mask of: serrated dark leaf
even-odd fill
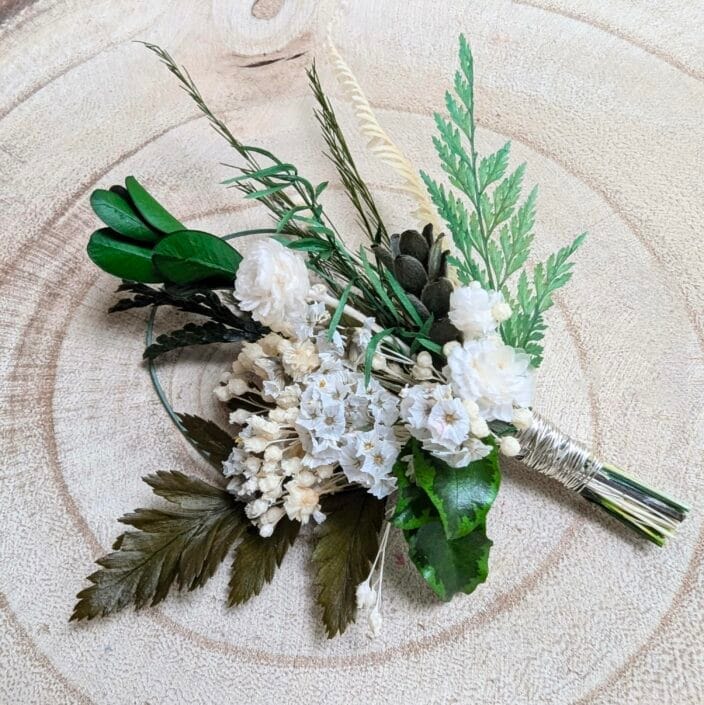
[[[121,522],[135,529],[124,532],[116,541],[112,552],[96,561],[101,568],[87,578],[93,584],[78,593],[78,600],[70,621],[106,616],[134,603],[136,609],[160,603],[168,594],[171,588],[191,590],[200,587],[210,578],[247,525],[241,506],[226,492],[195,478],[190,478],[178,472],[168,473],[164,472],[145,478],[155,491],[177,507],[169,510],[140,509],[121,518]]]
[[[394,513],[390,521],[396,527],[405,530],[413,530],[430,522],[439,520],[437,511],[425,492],[408,478],[406,473],[407,463],[399,459],[394,465],[393,472],[397,480],[397,492]],[[403,457],[408,449],[404,449],[398,456]]]
[[[252,597],[259,594],[266,583],[271,582],[276,570],[280,566],[287,551],[297,537],[301,526],[300,522],[283,517],[278,523],[271,537],[261,537],[256,529],[250,528],[237,548],[232,567],[231,577],[229,583],[228,606],[244,603]]]
[[[169,306],[181,311],[206,317],[247,333],[251,341],[267,334],[268,329],[252,319],[248,312],[235,311],[224,303],[215,291],[200,287],[178,286],[172,285],[156,288],[132,281],[123,281],[121,285],[117,288],[117,292],[130,292],[133,298],[123,298],[110,308],[109,313],[129,310],[133,308]]]
[[[188,323],[182,328],[158,336],[155,341],[145,349],[143,355],[144,359],[154,359],[163,354],[173,350],[185,347],[218,343],[225,343],[238,342],[244,340],[254,340],[258,337],[230,327],[215,321],[208,321],[202,324]]]
[[[177,414],[178,418],[185,430],[186,435],[200,452],[207,457],[209,461],[217,470],[222,471],[222,464],[229,456],[235,445],[233,437],[214,422],[194,415],[186,414]]]
[[[316,528],[316,545],[313,555],[313,562],[316,569],[317,601],[323,609],[323,621],[329,638],[343,632],[356,616],[356,587],[366,578],[379,546],[378,537],[384,514],[385,503],[361,489],[325,496],[322,508],[327,516],[326,520]]]

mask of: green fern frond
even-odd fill
[[[501,290],[514,311],[512,318],[501,326],[504,342],[529,352],[536,367],[542,360],[542,339],[547,328],[542,315],[553,303],[553,293],[569,281],[572,265],[571,258],[584,239],[582,234],[570,245],[551,255],[545,263],[538,264],[530,277],[525,268],[533,240],[537,189],[533,188],[524,202],[519,204],[526,164],[521,164],[507,176],[510,152],[510,141],[492,154],[479,159],[475,141],[476,122],[474,118],[473,59],[467,39],[460,35],[459,68],[455,75],[454,93],[446,92],[445,102],[449,118],[435,114],[437,135],[432,139],[451,189],[420,172],[432,201],[451,233],[457,253],[449,261],[456,269],[459,280],[463,285],[476,280],[486,289]],[[516,290],[513,294],[508,285],[513,276],[520,272]]]

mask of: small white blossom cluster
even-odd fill
[[[481,440],[490,435],[489,422],[496,420],[513,423],[518,430],[526,428],[533,421],[529,409],[532,403],[534,374],[529,355],[504,344],[497,331],[499,324],[511,317],[511,311],[500,292],[484,290],[477,281],[456,289],[451,294],[449,318],[462,335],[463,342],[450,342],[443,348],[448,362],[442,371],[446,384],[431,382],[434,377],[430,356],[426,353],[419,354],[410,374],[421,383],[401,390],[401,417],[412,436],[421,441],[424,449],[456,468],[488,455],[492,448]],[[500,449],[504,455],[517,455],[521,448],[514,437],[501,438]]]
[[[347,347],[337,332],[330,341],[324,331],[302,340],[271,333],[256,343],[245,343],[230,372],[223,377],[214,394],[222,401],[239,400],[243,406],[230,416],[231,422],[241,426],[236,446],[223,468],[230,481],[227,489],[247,502],[245,512],[264,536],[270,536],[279,520],[285,515],[304,524],[312,518],[319,523],[324,519],[320,505],[320,495],[341,489],[348,481],[361,485],[380,498],[389,494],[396,485],[391,472],[400,448],[393,428],[398,419],[398,399],[373,379],[367,387],[354,361],[367,330],[359,328]]]
[[[479,415],[479,408],[473,401],[465,401],[454,395],[452,389],[449,385],[425,382],[418,385],[406,387],[401,393],[400,413],[406,427],[413,437],[421,441],[423,448],[452,467],[462,467],[491,453],[491,447],[479,440],[489,435],[489,429],[485,421]]]

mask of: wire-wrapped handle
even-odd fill
[[[663,545],[666,539],[673,535],[686,516],[688,508],[660,493],[654,491],[631,478],[614,466],[601,462],[584,446],[571,438],[541,416],[534,413],[532,424],[517,435],[522,450],[519,459],[528,467],[561,482],[564,486],[580,494],[587,500],[600,506],[617,519],[658,545]]]

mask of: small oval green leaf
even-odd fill
[[[153,263],[166,280],[175,284],[189,284],[207,280],[225,279],[232,281],[242,258],[238,251],[221,238],[205,232],[192,230],[181,230],[168,235],[157,244],[153,251]]]
[[[146,242],[157,242],[157,234],[141,220],[133,210],[128,202],[115,192],[99,189],[91,193],[90,202],[93,210],[104,223],[113,230],[122,235],[134,240]]]
[[[127,190],[137,209],[144,220],[154,228],[164,233],[172,233],[178,231],[184,230],[185,226],[172,215],[132,176],[128,176],[125,182]]]
[[[161,282],[162,278],[154,267],[151,260],[152,250],[148,247],[124,240],[115,232],[107,228],[95,231],[91,236],[87,246],[87,253],[89,257],[100,269],[112,275],[120,278],[143,283],[152,283]]]

